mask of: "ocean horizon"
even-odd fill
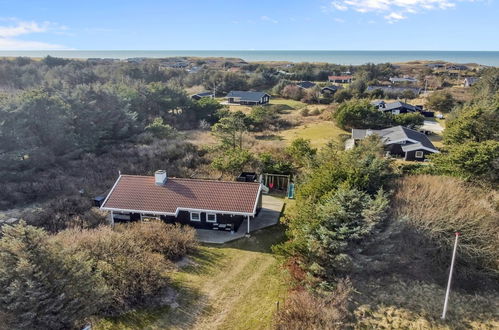
[[[348,65],[358,65],[368,63],[405,62],[421,60],[430,61],[444,61],[464,64],[473,63],[489,66],[499,66],[499,51],[397,51],[393,50],[385,51],[313,50],[46,50],[28,51],[0,51],[0,57],[15,57],[19,56],[32,57],[44,57],[48,55],[56,57],[69,58],[108,58],[123,59],[137,57],[156,58],[179,57],[183,56],[192,57],[216,57],[239,58],[249,62],[266,61],[307,62],[321,62]]]

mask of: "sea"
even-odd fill
[[[109,58],[122,59],[138,57],[153,58],[179,57],[183,56],[194,57],[216,57],[239,58],[249,62],[260,61],[312,62],[321,62],[348,65],[358,65],[368,63],[405,62],[421,60],[442,61],[464,64],[469,63],[474,63],[487,66],[499,66],[499,51],[373,51],[323,50],[52,50],[48,51],[0,51],[0,57],[24,56],[29,57],[44,57],[48,55],[56,57],[71,58]]]

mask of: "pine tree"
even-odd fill
[[[11,322],[10,327],[17,329],[57,329],[70,328],[80,324],[89,316],[98,311],[105,297],[106,290],[102,280],[98,273],[93,272],[89,258],[82,254],[69,254],[60,246],[52,242],[46,232],[21,222],[15,226],[3,226],[2,231],[3,236],[0,240],[0,313],[5,313]]]

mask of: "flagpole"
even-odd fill
[[[444,320],[446,316],[450,291],[451,284],[455,259],[457,248],[458,238],[460,235],[460,233],[456,231],[455,236],[455,240],[451,264],[448,281],[445,298],[443,310],[441,318],[442,319]]]

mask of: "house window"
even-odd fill
[[[160,220],[160,217],[155,215],[149,214],[141,214],[140,217],[142,221],[147,222],[155,220]]]
[[[207,213],[206,217],[206,221],[209,222],[215,223],[217,221],[217,217],[215,213]]]
[[[415,154],[415,158],[423,158],[424,154],[423,155],[423,151],[416,151]]]
[[[197,222],[201,221],[201,219],[200,212],[190,212],[190,220],[193,221],[197,221]]]

